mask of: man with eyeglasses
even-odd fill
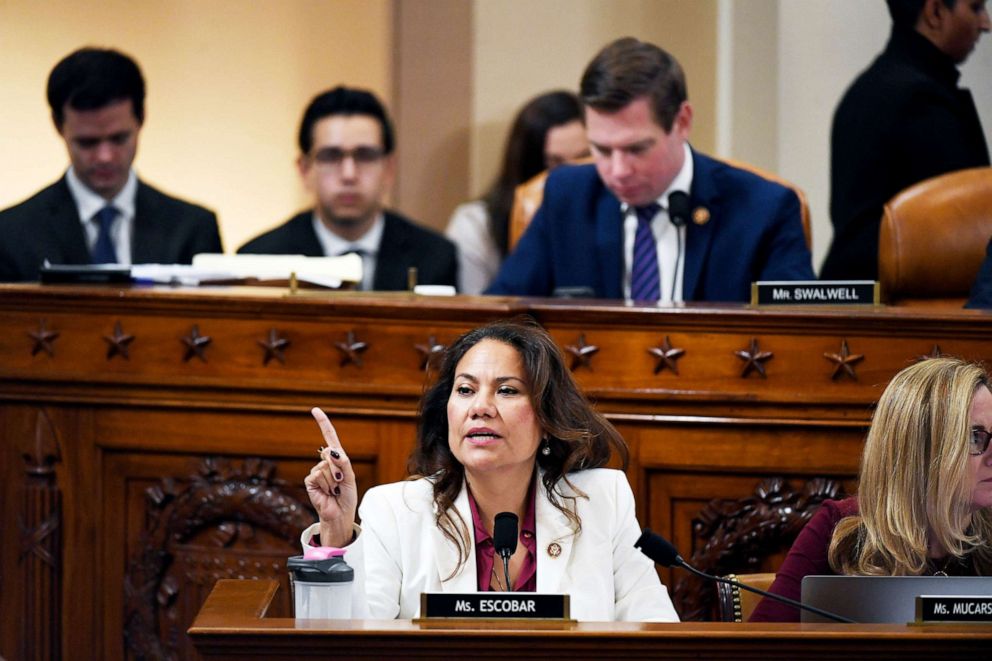
[[[363,277],[360,287],[366,290],[406,290],[408,285],[408,268],[416,267],[418,284],[456,285],[457,263],[455,245],[438,233],[384,208],[384,199],[393,181],[395,169],[393,128],[384,108],[374,95],[367,91],[340,86],[316,96],[305,111],[299,133],[298,169],[307,189],[314,197],[314,208],[297,214],[283,224],[251,240],[239,249],[238,253],[328,256],[358,253],[363,259]]]
[[[47,96],[55,126],[66,145],[71,165],[61,179],[20,204],[0,212],[0,281],[37,281],[42,263],[81,265],[85,264],[190,263],[197,253],[222,251],[216,216],[212,211],[164,194],[138,178],[132,167],[144,118],[145,81],[135,60],[115,50],[84,48],[69,54],[54,67],[47,82]]]

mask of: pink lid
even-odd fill
[[[304,560],[325,560],[334,557],[339,557],[345,555],[346,549],[331,547],[323,547],[311,546],[304,549]]]

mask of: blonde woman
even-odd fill
[[[864,448],[857,496],[837,502],[827,500],[799,535],[777,575],[771,592],[799,600],[802,577],[809,575],[838,574],[855,575],[992,575],[992,450],[988,449],[992,425],[992,394],[987,373],[981,366],[952,358],[936,358],[920,362],[899,372],[888,385],[879,401]],[[800,612],[796,608],[764,599],[755,610],[750,621],[798,621]]]

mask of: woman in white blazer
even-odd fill
[[[632,491],[623,472],[602,468],[615,450],[626,465],[627,449],[622,437],[584,398],[550,335],[534,323],[498,322],[463,334],[445,353],[437,379],[423,396],[417,445],[410,459],[411,480],[370,488],[360,506],[361,529],[355,523],[357,488],[351,465],[332,424],[318,408],[312,411],[328,444],[304,483],[321,520],[303,532],[301,544],[346,547],[346,560],[356,569],[353,616],[375,618],[413,618],[419,616],[420,594],[426,591],[465,592],[504,588],[507,578],[515,589],[570,594],[572,618],[589,621],[678,621],[677,615],[652,563],[632,546],[640,534]],[[493,560],[491,539],[495,514],[512,511],[522,523],[519,545],[510,559],[508,578]]]

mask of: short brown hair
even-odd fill
[[[666,132],[670,132],[680,108],[687,99],[687,87],[684,72],[676,59],[658,46],[630,37],[625,37],[608,44],[593,59],[587,67],[580,81],[580,97],[585,105],[599,111],[608,113],[617,112],[639,98],[648,97],[656,121]]]

